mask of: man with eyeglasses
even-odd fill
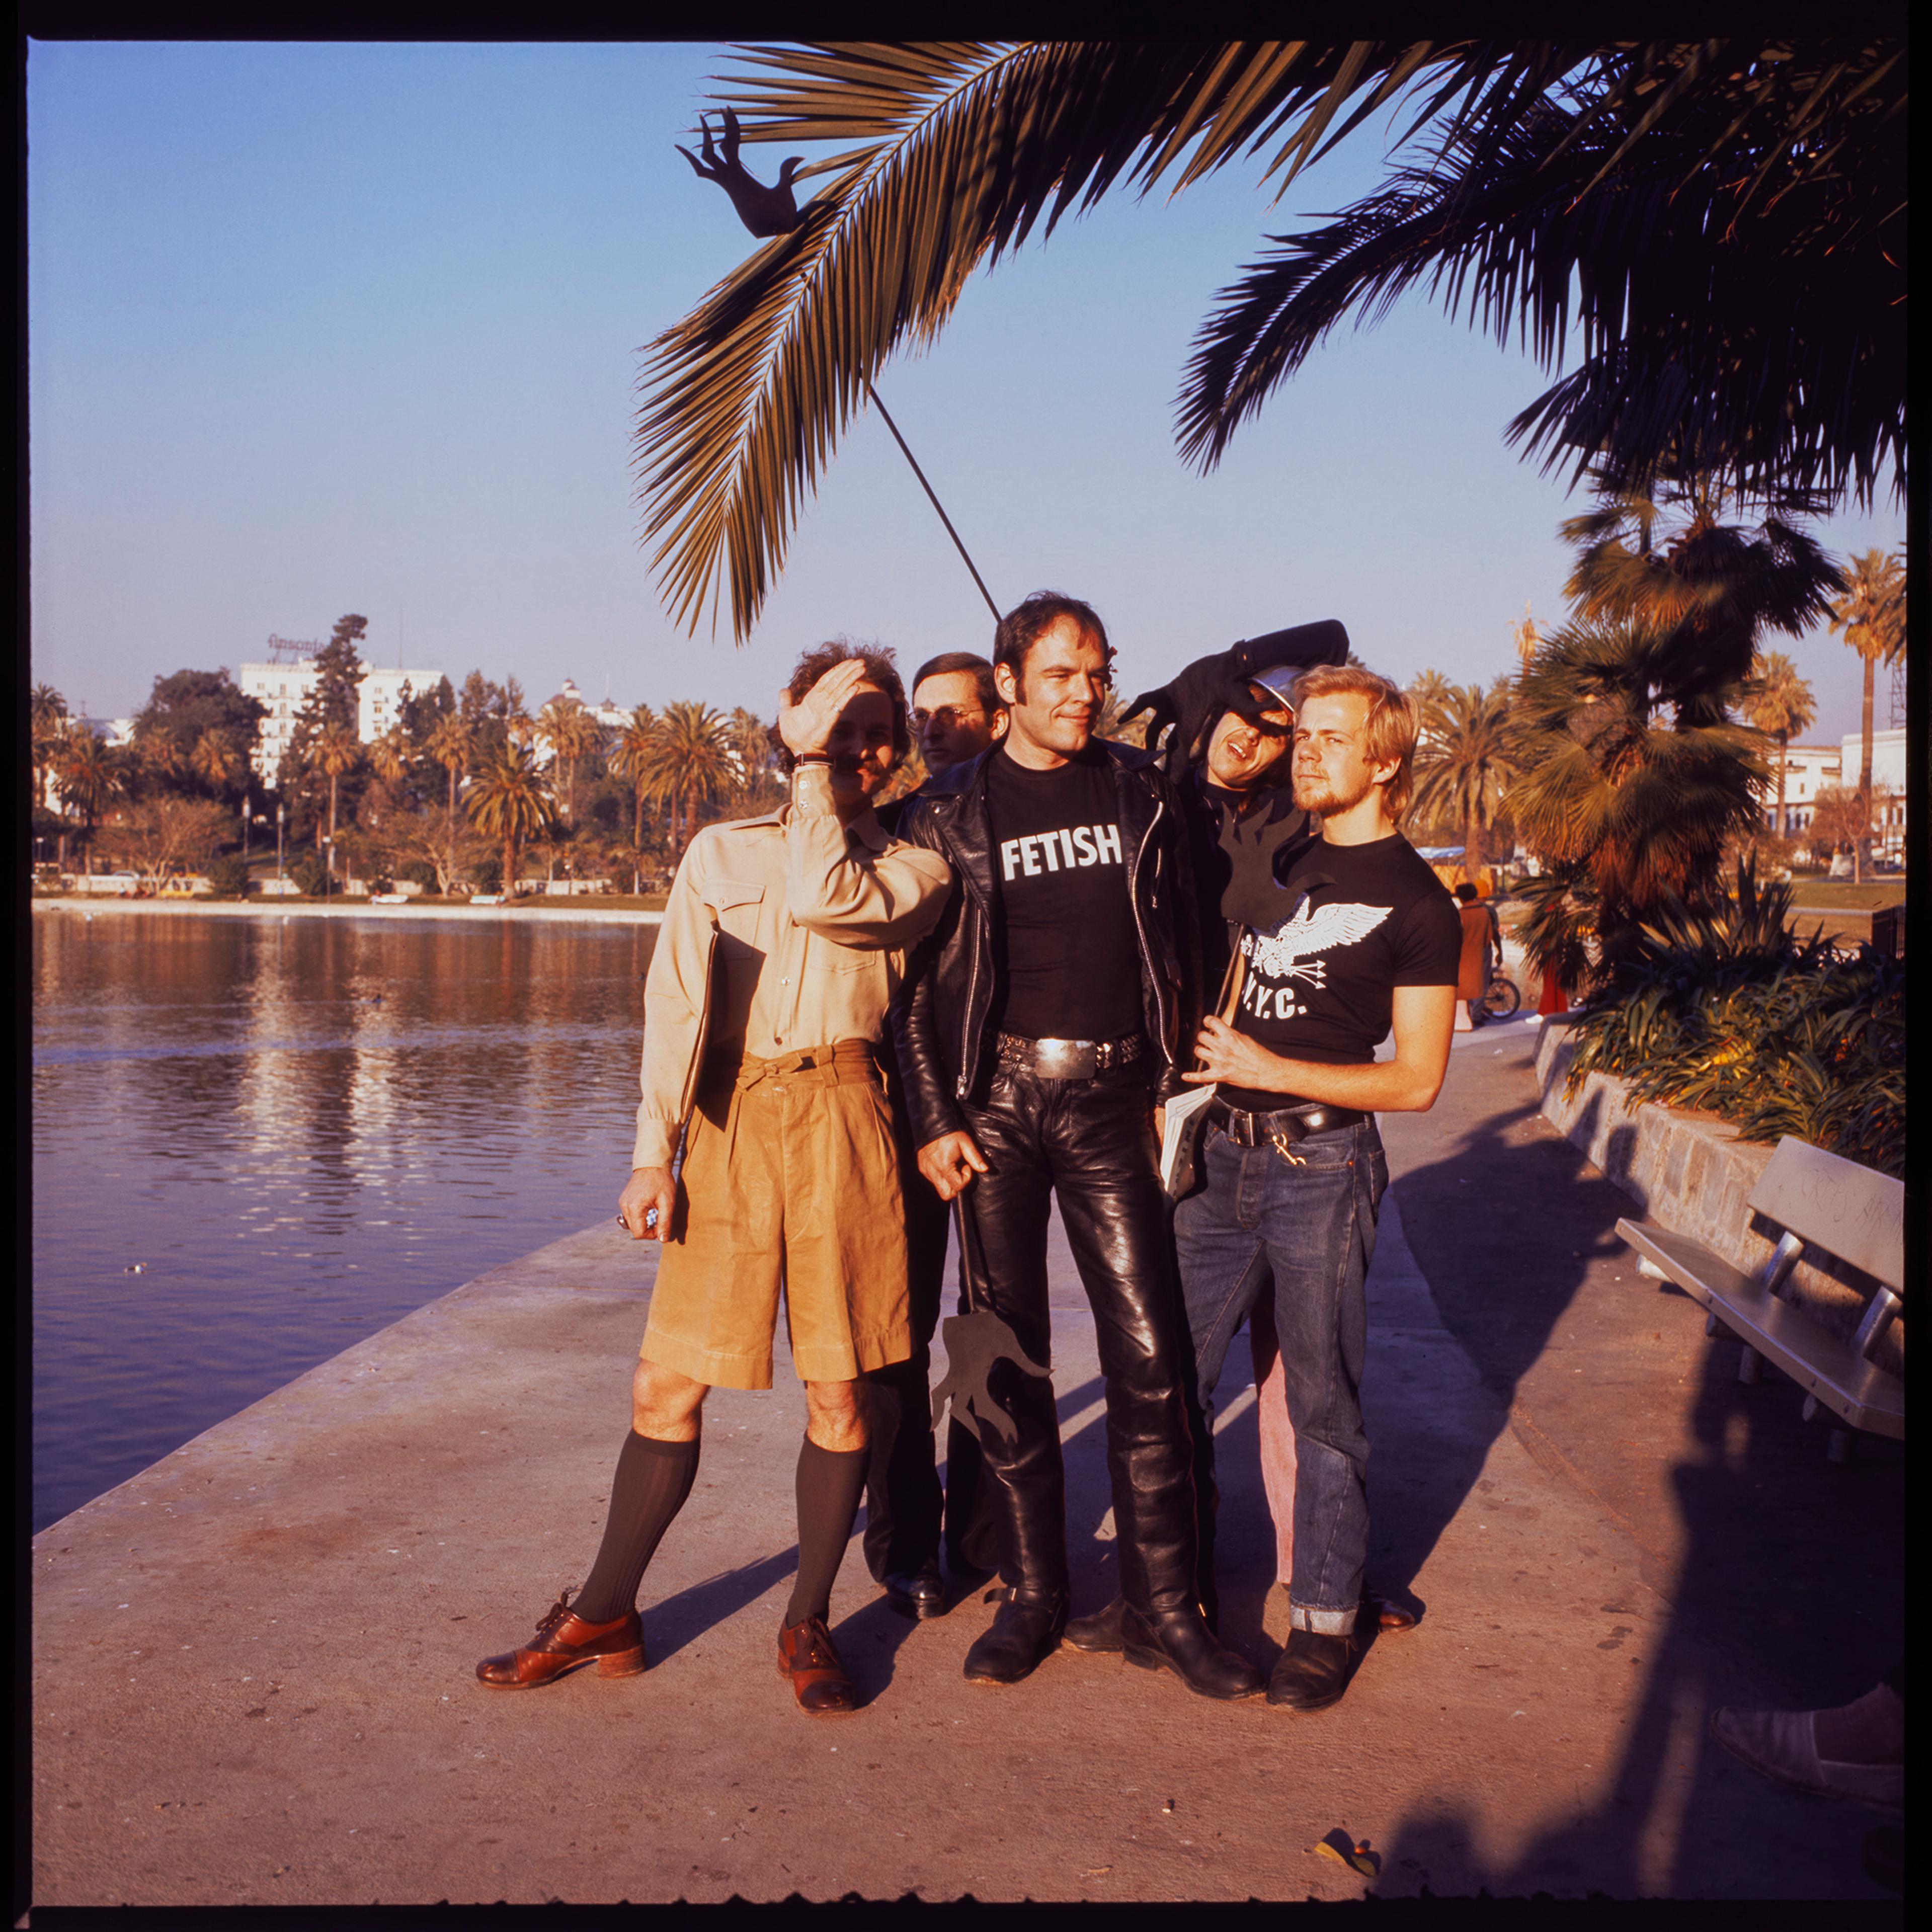
[[[910,1312],[914,1346],[910,1358],[866,1375],[871,1427],[863,1548],[869,1569],[898,1613],[922,1620],[944,1615],[948,1603],[938,1562],[943,1534],[948,1562],[956,1576],[983,1576],[998,1566],[998,1529],[976,1437],[955,1421],[949,1424],[944,1491],[937,1472],[930,1399],[931,1344],[940,1312],[950,1217],[948,1207],[920,1172],[900,1080],[891,1083],[905,1208]],[[1005,732],[1006,713],[989,661],[974,653],[950,651],[922,664],[912,680],[910,721],[932,782],[985,752]],[[879,809],[880,824],[892,835],[916,792]]]

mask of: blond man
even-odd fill
[[[1204,1401],[1214,1387],[1229,1340],[1262,1296],[1270,1303],[1296,1454],[1289,1639],[1268,1684],[1268,1701],[1307,1712],[1328,1708],[1344,1694],[1353,1664],[1368,1537],[1366,1437],[1358,1396],[1366,1340],[1364,1284],[1388,1172],[1374,1114],[1432,1106],[1448,1066],[1461,935],[1454,901],[1397,829],[1410,793],[1416,726],[1410,701],[1389,681],[1355,665],[1319,667],[1298,680],[1292,692],[1294,801],[1318,822],[1322,836],[1289,870],[1279,919],[1242,933],[1234,1018],[1204,1021],[1192,1084],[1215,1083],[1202,1148],[1203,1184],[1176,1208],[1175,1242]],[[1378,1063],[1375,1049],[1394,1030],[1394,1059]]]
[[[780,1293],[808,1417],[796,1474],[800,1563],[778,1640],[779,1668],[808,1714],[850,1711],[857,1699],[827,1629],[830,1589],[854,1524],[868,1456],[861,1376],[910,1355],[902,1186],[880,1065],[886,1007],[903,975],[907,950],[938,918],[951,882],[944,861],[885,833],[872,807],[911,742],[904,694],[889,652],[835,644],[806,655],[782,698],[778,732],[790,766],[790,801],[776,814],[701,830],[680,865],[646,980],[642,1090],[632,1174],[618,1215],[634,1238],[664,1244],[633,1384],[633,1425],[620,1454],[604,1536],[589,1577],[574,1601],[561,1596],[528,1644],[478,1664],[483,1682],[505,1688],[543,1683],[595,1660],[604,1676],[631,1675],[646,1667],[637,1596],[646,1567],[695,1479],[704,1400],[710,1387],[768,1390]]]

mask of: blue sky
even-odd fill
[[[99,716],[134,710],[157,674],[259,658],[268,634],[320,638],[344,610],[367,614],[373,658],[518,679],[537,702],[569,675],[590,698],[745,703],[764,712],[800,650],[838,632],[893,644],[905,669],[938,650],[988,647],[986,610],[882,424],[862,417],[836,452],[751,644],[676,631],[663,613],[640,541],[628,446],[642,348],[753,246],[720,194],[674,154],[725,53],[703,46],[34,44],[28,64],[34,674]],[[1193,332],[1216,290],[1269,232],[1343,205],[1376,178],[1382,152],[1371,135],[1304,175],[1277,208],[1238,168],[1174,201],[1116,200],[976,279],[933,350],[889,367],[878,386],[1001,604],[1048,584],[1092,598],[1109,621],[1130,692],[1243,634],[1339,616],[1366,661],[1402,680],[1428,666],[1484,682],[1514,662],[1509,632],[1528,602],[1544,628],[1560,620],[1568,560],[1556,526],[1582,505],[1505,447],[1502,428],[1548,379],[1419,299],[1324,346],[1204,480],[1174,454],[1171,406]],[[1822,632],[1786,647],[1816,689],[1819,739],[1858,728],[1859,665],[1843,642]],[[1831,518],[1818,533],[1838,554],[1901,542],[1904,517],[1882,499],[1874,514]],[[747,150],[767,178],[781,150]]]

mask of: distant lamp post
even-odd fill
[[[325,887],[325,898],[326,902],[332,887],[334,841],[332,835],[325,837],[326,864]]]
[[[278,801],[276,816],[277,832],[277,861],[278,888],[284,879],[284,844],[286,818],[285,804]]]

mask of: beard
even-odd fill
[[[1372,777],[1365,772],[1358,786],[1347,792],[1335,789],[1322,772],[1308,773],[1298,770],[1293,774],[1293,795],[1295,805],[1316,818],[1324,819],[1346,812],[1360,804],[1373,788]]]

